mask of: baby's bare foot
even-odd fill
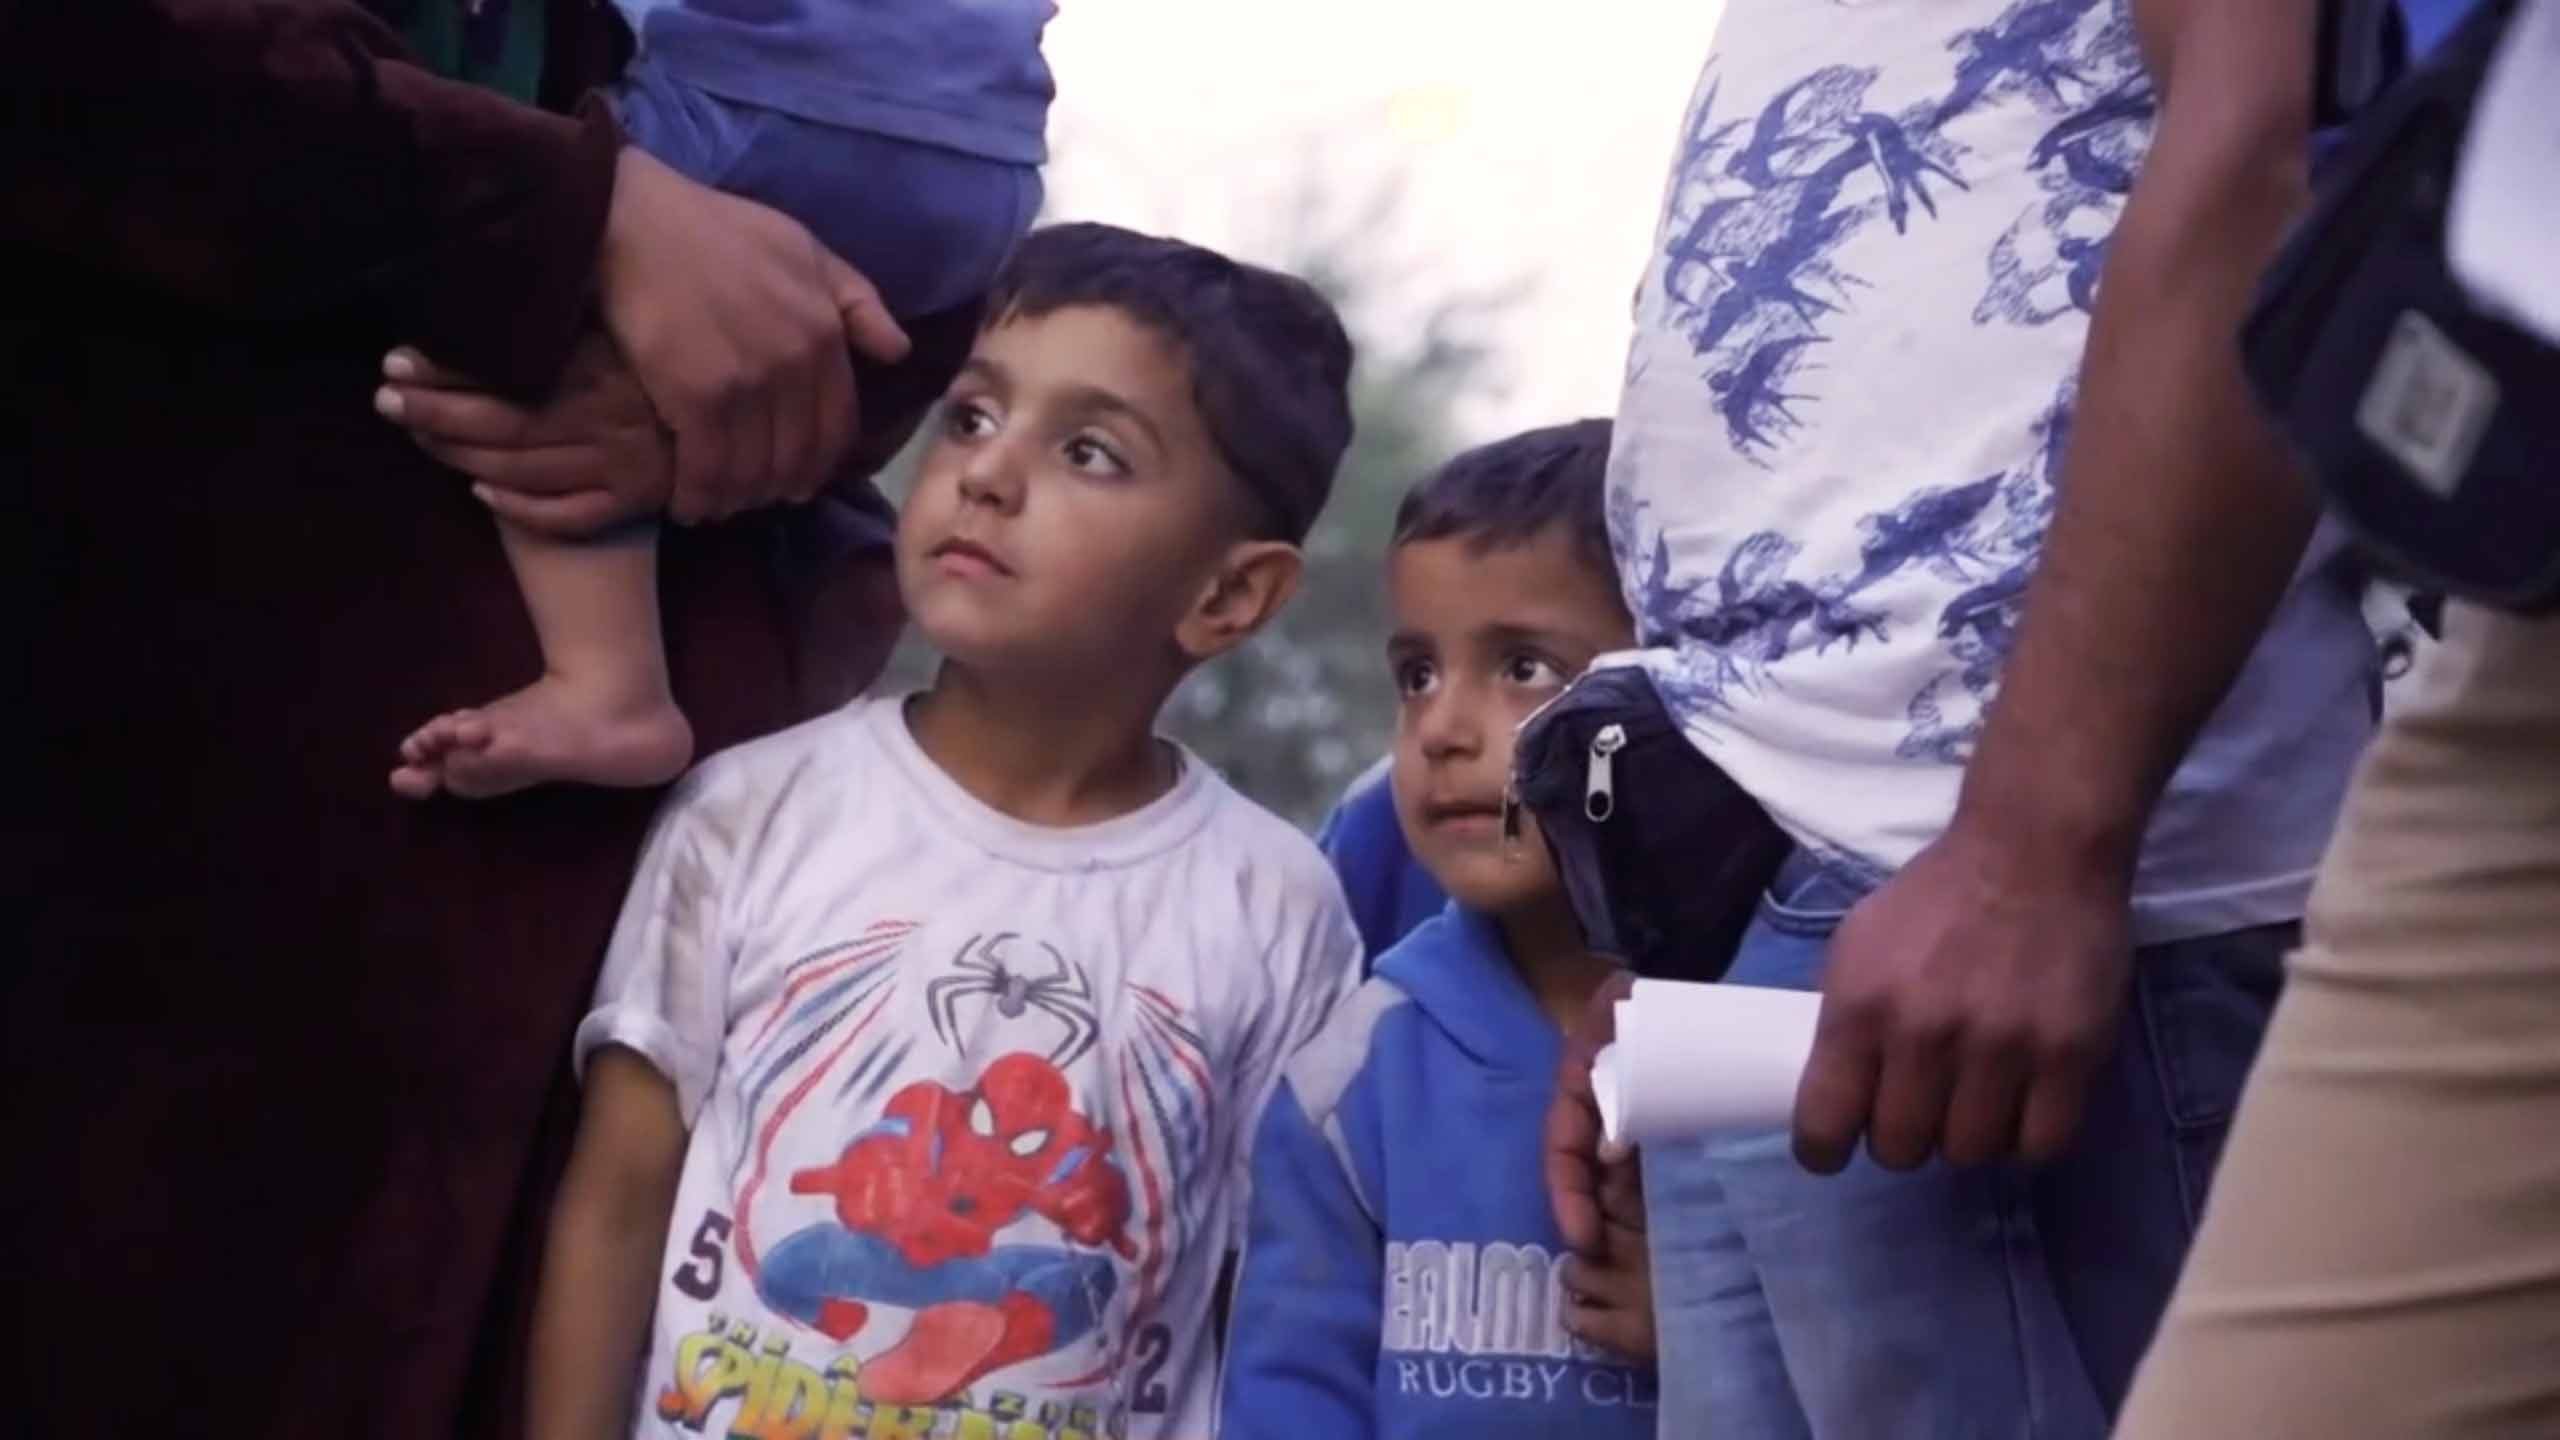
[[[620,698],[585,689],[558,675],[550,675],[487,706],[445,713],[428,722],[403,741],[400,764],[389,777],[394,792],[411,799],[425,799],[442,790],[464,798],[490,798],[545,783],[567,782],[616,787],[643,787],[663,783],[681,773],[692,757],[693,737],[689,723],[670,697]]]

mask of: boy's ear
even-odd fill
[[[1228,551],[1196,602],[1177,627],[1175,638],[1186,659],[1195,664],[1232,651],[1277,615],[1295,594],[1303,575],[1304,561],[1299,548],[1284,541],[1241,541]]]

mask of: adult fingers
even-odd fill
[[[1887,1169],[1903,1171],[1919,1168],[1936,1149],[1944,1127],[1947,1104],[1955,1085],[1960,1037],[1957,1018],[1950,1012],[1943,1015],[1925,1014],[1905,1015],[1885,1041],[1868,1130],[1869,1152]]]
[[[778,497],[774,466],[778,413],[796,403],[801,377],[769,375],[761,385],[736,390],[724,402],[724,415],[730,428],[728,473],[716,479],[706,505],[707,518],[720,521]]]
[[[667,516],[677,524],[693,524],[712,518],[715,488],[732,472],[732,436],[710,400],[681,399],[664,401],[660,407],[674,433],[675,469]]]
[[[658,464],[671,477],[675,435],[636,376],[608,341],[578,380],[578,388],[559,405],[585,433],[597,435],[617,434],[640,438],[667,457]],[[665,486],[659,486],[662,501]]]
[[[2024,1047],[1999,1036],[1979,1037],[1964,1064],[1948,1104],[1941,1149],[1949,1163],[1961,1166],[1982,1164],[2007,1156],[2018,1142],[2028,1077],[2028,1058]]]
[[[813,393],[812,431],[814,438],[808,482],[796,499],[805,501],[813,498],[835,478],[859,434],[859,392],[849,354],[839,350],[839,362],[820,367]]]
[[[436,388],[486,391],[489,387],[472,377],[440,365],[413,347],[400,346],[387,353],[381,366],[385,379],[407,385]]]
[[[1795,1155],[1803,1168],[1818,1174],[1835,1174],[1847,1165],[1871,1117],[1882,1061],[1876,1023],[1862,1010],[1826,996],[1821,1009],[1813,1049],[1798,1089],[1793,1123]]]
[[[690,521],[718,521],[773,498],[772,469],[776,406],[805,382],[805,352],[792,350],[769,316],[755,329],[729,333],[725,361],[702,369],[710,378],[699,407],[720,435],[720,468],[698,477],[698,485],[688,488],[680,478],[675,501],[676,518]]]
[[[532,497],[556,496],[597,488],[595,480],[603,468],[594,449],[581,445],[547,446],[529,449],[491,448],[412,436],[419,448],[449,467],[500,490]]]
[[[846,340],[852,348],[886,365],[904,359],[912,343],[890,312],[876,288],[863,274],[819,245],[822,277],[842,324]]]
[[[481,391],[433,388],[409,383],[388,383],[378,388],[373,399],[377,412],[422,440],[483,448],[518,448],[554,442],[535,413]]]
[[[765,497],[797,504],[811,500],[830,481],[850,439],[849,415],[854,387],[850,355],[837,332],[829,328],[815,337],[796,383],[773,395],[775,424],[772,463],[775,488]]]
[[[2068,1148],[2076,1133],[2085,1104],[2087,1081],[2097,1058],[2076,1045],[2054,1053],[2037,1068],[2028,1088],[2019,1134],[2018,1147],[2021,1158],[2032,1164],[2052,1160]]]
[[[579,336],[562,371],[563,384],[588,384],[596,382],[603,377],[619,373],[627,376],[628,368],[618,344],[609,332],[599,327],[591,326]]]
[[[474,487],[474,495],[496,515],[528,531],[556,539],[575,540],[588,538],[635,518],[626,503],[610,492],[592,489],[558,496],[531,496],[483,485]]]
[[[774,396],[767,412],[770,429],[769,455],[775,499],[797,505],[816,489],[817,470],[814,461],[817,440],[815,426],[822,365],[802,383]]]

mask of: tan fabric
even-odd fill
[[[2119,1440],[2560,1436],[2560,626],[2457,609],[2365,763],[2313,898],[2308,937],[2246,1093],[2187,1270],[2119,1428]]]

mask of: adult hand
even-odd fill
[[[475,480],[474,493],[498,515],[537,533],[568,539],[582,538],[666,510],[674,482],[674,443],[609,337],[593,331],[577,347],[555,392],[538,407],[518,406],[411,349],[394,350],[384,361],[385,382],[376,394],[377,410],[408,431],[420,448]]]
[[[1632,991],[1633,977],[1621,972],[1599,986],[1568,1036],[1545,1132],[1545,1170],[1551,1205],[1569,1250],[1563,1269],[1567,1330],[1578,1338],[1638,1360],[1651,1360],[1655,1346],[1650,1275],[1639,1158],[1632,1149],[1605,1141],[1590,1074],[1598,1051],[1613,1040],[1615,1005]]]
[[[696,184],[634,147],[621,152],[597,269],[602,317],[675,440],[675,483],[666,513],[679,524],[714,519],[775,503],[806,501],[831,478],[857,433],[856,397],[848,346],[888,364],[904,357],[909,343],[870,283],[796,222],[773,210]]]
[[[1608,1259],[1611,1230],[1643,1230],[1641,1178],[1632,1149],[1606,1143],[1591,1079],[1594,1058],[1614,1037],[1614,1004],[1631,993],[1634,978],[1622,972],[1609,978],[1593,994],[1576,1026],[1569,1033],[1545,1127],[1545,1178],[1551,1205],[1565,1244],[1576,1253],[1598,1262]]]
[[[1797,1157],[1809,1170],[1833,1174],[1848,1162],[1862,1133],[1878,1163],[1897,1170],[1918,1167],[1936,1151],[1958,1165],[2014,1156],[2033,1162],[2058,1155],[2075,1135],[2089,1078],[2112,1044],[2131,964],[2127,880],[2113,869],[2077,866],[2052,848],[2012,843],[1991,823],[1961,817],[1953,828],[1847,915],[1831,941],[1816,1042],[1797,1096],[1794,1130]]]

